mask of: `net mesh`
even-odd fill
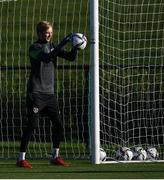
[[[30,70],[28,51],[29,46],[36,40],[35,28],[37,23],[42,20],[46,20],[52,22],[54,26],[54,35],[53,40],[58,43],[63,37],[72,32],[79,32],[84,33],[88,38],[88,26],[87,22],[88,18],[88,0],[70,0],[49,0],[45,1],[41,0],[4,0],[0,2],[0,158],[17,158],[19,151],[19,142],[26,123],[26,86]],[[58,97],[62,119],[64,127],[64,136],[61,145],[61,155],[67,158],[81,158],[88,157],[88,153],[86,147],[88,129],[87,108],[87,93],[88,89],[87,84],[88,67],[84,65],[89,63],[88,53],[89,45],[84,51],[80,51],[75,62],[70,63],[58,58],[57,87]],[[27,156],[34,158],[39,158],[48,157],[51,150],[51,124],[46,117],[40,119],[38,127],[32,137],[28,150]]]
[[[163,104],[164,106],[164,85],[163,81],[164,75],[163,71],[164,55],[162,51],[164,40],[164,31],[163,27],[164,19],[164,1],[150,0],[136,0],[132,1],[126,0],[118,0],[114,1],[106,0],[101,0],[99,3],[99,8],[100,30],[99,34],[100,40],[100,71],[100,120],[101,146],[105,148],[109,157],[115,158],[115,153],[118,147],[123,146],[129,147],[138,146],[142,146],[145,148],[148,146],[156,147],[160,153],[160,159],[164,159],[163,149],[164,141]]]

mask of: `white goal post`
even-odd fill
[[[92,163],[97,164],[101,163],[100,162],[100,155],[99,151],[100,147],[100,134],[99,132],[100,128],[99,109],[99,26],[98,15],[99,17],[98,10],[98,0],[90,0],[90,47],[90,75],[89,90],[90,104],[89,109],[90,109],[91,127],[91,151]]]

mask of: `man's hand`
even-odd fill
[[[68,41],[72,41],[72,37],[73,33],[71,33],[65,37],[64,40],[68,42]]]

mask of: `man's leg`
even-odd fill
[[[39,117],[39,111],[38,113],[34,113],[28,117],[28,122],[24,131],[23,130],[23,135],[21,139],[20,152],[26,152],[28,146],[29,140],[30,142],[31,135],[32,135],[34,130],[37,126],[38,121]]]
[[[35,105],[33,103],[30,98],[29,100],[28,98],[27,103],[27,117],[28,121],[26,127],[23,132],[23,134],[21,140],[20,147],[20,151],[17,163],[17,166],[27,168],[32,168],[32,167],[28,161],[26,161],[25,157],[27,148],[30,140],[31,136],[32,135],[34,130],[37,126],[39,118],[39,108]]]
[[[69,166],[69,164],[64,161],[59,155],[59,148],[63,133],[63,127],[62,122],[60,117],[60,113],[57,100],[55,96],[49,101],[48,105],[45,110],[46,110],[46,112],[49,116],[51,120],[52,124],[52,138],[53,144],[52,153],[52,157],[50,161],[52,164],[57,165],[65,166]]]

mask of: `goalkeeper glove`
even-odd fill
[[[70,33],[70,34],[66,36],[63,40],[64,41],[66,41],[67,42],[72,40],[73,33]]]

